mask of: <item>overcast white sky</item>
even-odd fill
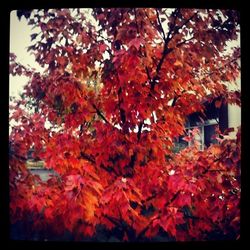
[[[36,31],[32,31],[30,26],[27,25],[27,22],[25,18],[23,18],[19,21],[16,14],[16,11],[12,11],[10,17],[10,52],[12,52],[16,54],[18,62],[22,63],[24,65],[29,65],[34,68],[41,69],[41,67],[35,62],[35,58],[34,55],[30,55],[27,51],[27,47],[31,45],[30,36],[32,34]],[[28,79],[27,77],[21,76],[11,76],[10,74],[10,85],[9,83],[10,96],[14,96],[17,97],[19,93],[21,93],[23,89],[23,86],[27,83]]]

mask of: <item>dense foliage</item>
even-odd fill
[[[10,74],[23,75],[30,77],[21,99],[12,101],[10,120],[13,124],[9,138],[10,158],[9,162],[11,223],[32,221],[30,230],[47,230],[56,235],[62,235],[67,231],[71,232],[77,241],[85,237],[95,237],[100,227],[107,232],[115,232],[119,240],[136,241],[148,240],[162,234],[172,240],[202,240],[211,239],[217,235],[234,239],[239,238],[240,226],[240,129],[234,139],[217,131],[217,143],[201,151],[197,142],[177,153],[173,153],[174,141],[185,132],[185,125],[188,115],[198,111],[204,117],[204,102],[211,102],[216,99],[216,108],[228,103],[240,105],[240,92],[229,90],[229,84],[234,84],[239,75],[240,48],[233,48],[232,53],[225,53],[228,42],[236,40],[239,32],[239,17],[237,12],[232,10],[125,8],[119,9],[69,9],[22,11],[17,12],[20,19],[24,16],[37,33],[31,35],[32,44],[28,49],[44,69],[43,73],[19,64],[14,54],[10,53]],[[33,157],[44,160],[46,168],[54,170],[55,174],[45,183],[38,176],[31,174],[26,166],[27,154],[33,148]]]

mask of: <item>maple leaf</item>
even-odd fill
[[[142,45],[144,45],[144,40],[141,38],[135,38],[131,40],[128,45],[129,47],[134,46],[138,51],[140,47]]]
[[[105,44],[100,44],[99,47],[100,53],[104,53],[106,50],[108,46]]]

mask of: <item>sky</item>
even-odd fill
[[[27,52],[27,47],[31,45],[30,38],[31,40],[30,35],[34,33],[34,30],[31,30],[31,27],[27,25],[27,21],[23,16],[20,22],[18,19],[16,14],[16,10],[11,12],[10,21],[10,52],[15,53],[17,57],[17,61],[26,66],[30,65],[35,68],[39,70],[41,70],[41,68],[35,60],[35,57]],[[21,93],[25,84],[27,83],[28,79],[27,77],[21,76],[11,76],[10,74],[10,79],[9,90],[10,96],[14,96],[17,97],[19,93]]]

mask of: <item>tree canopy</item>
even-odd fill
[[[37,33],[31,35],[32,44],[28,49],[44,69],[43,73],[21,65],[14,54],[10,53],[10,74],[15,75],[27,75],[29,79],[21,98],[12,103],[10,121],[15,120],[9,139],[10,157],[9,165],[10,187],[10,210],[12,223],[32,219],[32,227],[37,230],[52,230],[54,234],[61,235],[68,229],[78,241],[83,237],[94,237],[101,225],[106,231],[119,230],[119,240],[130,241],[140,241],[152,239],[161,233],[173,240],[210,240],[216,233],[234,239],[239,237],[240,208],[240,128],[235,138],[230,138],[225,135],[228,131],[217,131],[217,143],[201,151],[197,143],[176,153],[173,150],[175,139],[185,134],[185,124],[189,115],[196,112],[204,114],[205,109],[204,102],[211,102],[216,99],[216,108],[228,104],[240,105],[240,91],[230,91],[229,85],[235,83],[240,73],[240,48],[234,47],[226,54],[227,44],[238,39],[239,32],[239,13],[233,10],[141,8],[95,8],[91,9],[60,9],[17,11],[19,19],[24,16]],[[27,153],[34,148],[33,157],[44,160],[46,168],[55,170],[55,174],[45,183],[36,175],[31,174],[26,165]]]

